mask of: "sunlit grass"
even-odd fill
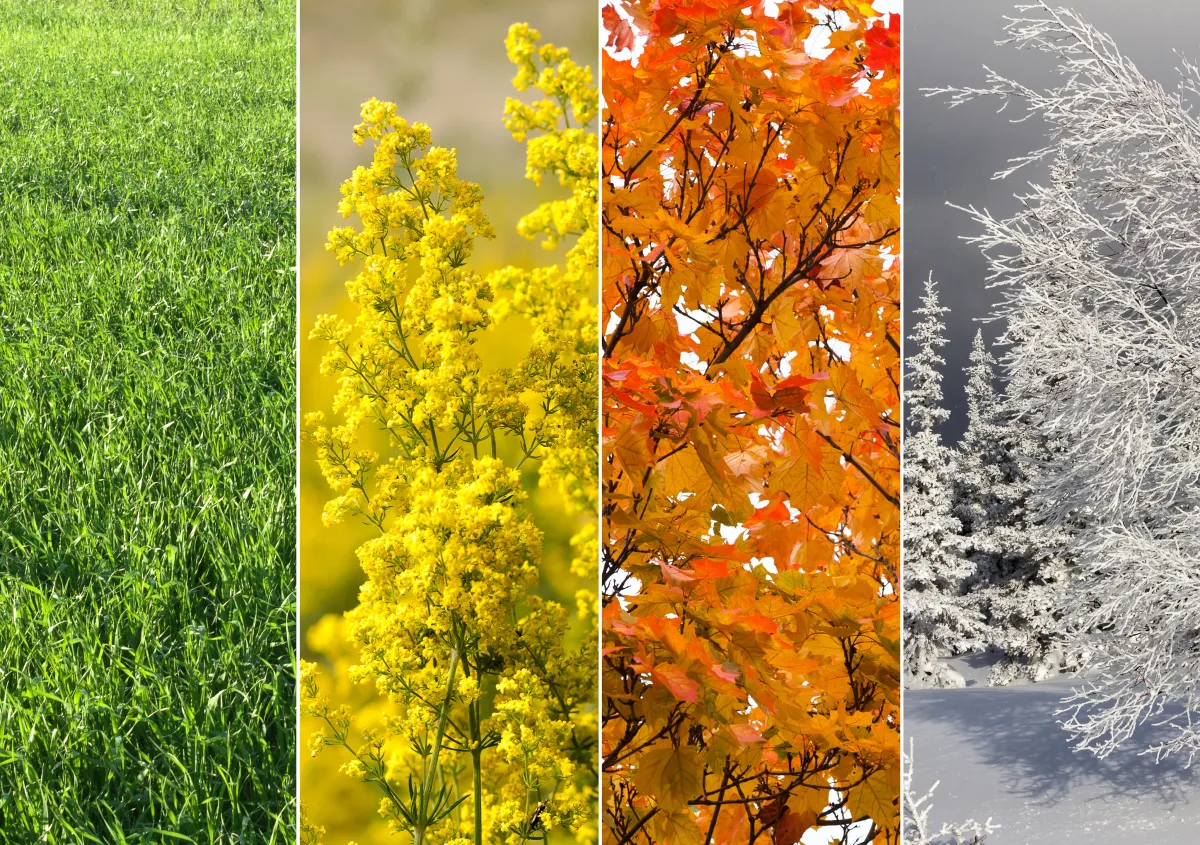
[[[294,245],[294,4],[286,2],[0,2],[0,843],[285,843],[294,839]]]

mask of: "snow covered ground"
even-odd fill
[[[1002,827],[987,840],[989,845],[1127,845],[1132,842],[1152,842],[1158,845],[1197,845],[1200,841],[1200,761],[1189,771],[1182,760],[1155,763],[1153,757],[1138,755],[1145,741],[1102,760],[1086,752],[1074,752],[1053,714],[1072,683],[1062,679],[1009,687],[987,687],[982,657],[954,661],[952,666],[968,680],[966,689],[904,691],[905,747],[914,747],[913,787],[918,796],[940,779],[932,802],[931,823],[991,818]],[[1141,738],[1153,736],[1153,726]]]

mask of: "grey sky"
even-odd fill
[[[997,293],[984,287],[985,264],[976,247],[959,239],[979,231],[966,214],[946,206],[947,202],[984,208],[1001,217],[1016,209],[1013,193],[1024,193],[1029,181],[1041,179],[1044,172],[1027,168],[1003,181],[990,179],[1009,159],[1042,145],[1044,127],[1036,121],[1013,123],[1014,107],[997,115],[996,104],[981,100],[950,110],[942,99],[925,97],[919,89],[929,87],[983,85],[983,65],[1034,87],[1060,83],[1046,55],[993,45],[1003,34],[1004,16],[1013,14],[1014,6],[1007,2],[963,2],[959,0],[907,0],[904,27],[904,294],[907,325],[911,325],[911,311],[918,306],[924,280],[931,270],[938,283],[943,304],[953,309],[947,317],[951,345],[945,349],[948,363],[945,387],[953,415],[943,434],[955,441],[966,423],[962,373],[976,329],[982,327],[989,342],[999,334],[999,324],[976,322],[988,315]],[[1178,52],[1190,59],[1200,59],[1200,7],[1177,0],[1081,0],[1069,5],[1097,27],[1113,36],[1119,48],[1148,76],[1173,89],[1177,76]]]

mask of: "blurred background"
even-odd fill
[[[334,311],[353,319],[343,285],[354,267],[341,268],[324,247],[329,228],[344,224],[336,212],[340,184],[357,165],[369,163],[371,152],[350,140],[362,102],[372,97],[395,102],[401,116],[430,124],[435,144],[457,148],[461,177],[480,183],[497,239],[479,244],[473,266],[483,274],[502,265],[540,265],[560,256],[516,235],[517,219],[559,190],[553,184],[539,191],[524,179],[524,145],[512,140],[501,119],[514,72],[506,57],[504,39],[510,23],[525,21],[541,31],[544,40],[570,48],[575,59],[598,75],[598,6],[594,0],[325,0],[300,2],[299,109],[299,158],[300,412],[328,411],[333,389],[318,369],[324,345],[306,339],[317,315]],[[300,454],[300,656],[323,663],[323,685],[337,704],[350,703],[367,719],[380,708],[367,689],[356,687],[344,679],[344,667],[354,656],[343,642],[337,615],[353,606],[362,577],[353,551],[370,533],[350,524],[325,529],[319,516],[329,493],[307,442]],[[326,827],[326,843],[395,843],[376,813],[380,797],[371,788],[340,773],[345,751],[329,748],[316,757],[300,753],[301,798],[313,822]],[[567,572],[568,541],[579,519],[566,516],[552,494],[539,491],[530,499],[536,520],[546,534],[542,594],[574,608],[574,592],[582,585]],[[504,335],[483,351],[498,365],[514,363],[524,349],[524,326],[509,320]],[[317,725],[306,719],[300,724],[302,749]],[[330,657],[342,657],[341,672],[335,671]]]

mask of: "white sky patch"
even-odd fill
[[[698,354],[692,351],[682,351],[679,356],[681,364],[702,374],[706,372],[708,366],[707,362],[700,358]]]
[[[829,45],[833,29],[840,31],[850,27],[850,17],[844,10],[836,10],[832,11],[823,7],[805,10],[821,24],[813,27],[809,35],[803,42],[803,46],[806,53],[816,59],[822,60],[829,56],[833,51]],[[832,30],[829,24],[832,20]]]
[[[738,33],[738,46],[732,49],[731,52],[741,57],[754,56],[758,56],[762,54],[757,39],[757,33],[752,30],[743,30]]]
[[[747,569],[752,569],[758,567],[762,568],[772,575],[778,574],[778,568],[773,557],[768,556],[760,558],[752,557],[749,564],[747,565]]]
[[[836,338],[831,337],[826,342],[827,347],[838,359],[844,362],[848,362],[850,358],[851,345],[846,341]]]
[[[792,370],[791,363],[798,355],[798,351],[794,350],[788,352],[781,358],[778,366],[778,370],[782,378],[790,377]]]
[[[728,544],[733,544],[749,535],[748,529],[739,524],[735,526],[720,525],[718,533],[722,540]]]
[[[893,253],[891,245],[885,245],[879,248],[879,254],[883,263],[881,268],[885,271],[890,270],[894,263],[899,258],[898,254]]]
[[[660,163],[660,173],[664,181],[663,188],[664,198],[668,199],[672,197],[675,191],[676,186],[675,182],[678,172],[672,165],[669,160]]]
[[[637,66],[640,56],[649,40],[649,35],[640,31],[630,23],[634,34],[634,45],[631,49],[617,50],[607,45],[603,48],[614,59],[620,61],[629,61],[633,66]],[[626,14],[616,5],[607,4],[622,18],[628,22],[632,22],[632,17]],[[611,34],[606,30],[605,35]]]
[[[672,311],[676,319],[679,333],[686,335],[694,335],[700,326],[713,320],[712,315],[700,309],[692,310],[683,308],[682,313],[677,309]],[[678,305],[683,306],[682,297]]]
[[[800,841],[803,845],[829,845],[833,843],[843,841],[841,837],[841,828],[837,827],[812,828],[803,835]],[[859,822],[850,826],[848,838],[844,840],[849,845],[860,845],[865,841],[865,837],[871,826],[870,822]],[[829,794],[827,807],[832,806],[842,798],[837,791],[831,789]],[[844,819],[852,818],[852,810],[844,807],[835,817]]]
[[[875,0],[871,7],[879,14],[884,15],[894,13],[899,14],[902,12],[903,0]]]
[[[623,611],[627,611],[629,607],[629,597],[638,595],[643,587],[639,579],[629,576],[625,584],[624,590],[617,594],[617,599]],[[622,578],[622,574],[618,574],[617,579]]]
[[[756,430],[757,434],[767,440],[772,449],[778,453],[784,452],[783,442],[785,429],[781,426],[774,426],[770,427],[763,425]]]

